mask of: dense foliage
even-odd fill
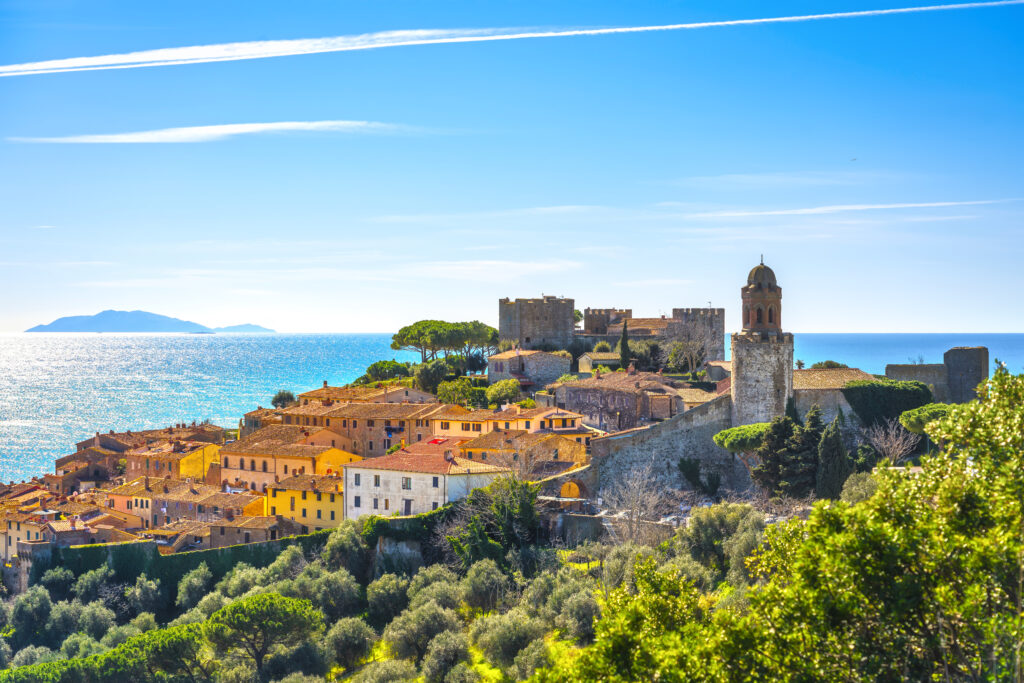
[[[764,544],[750,564],[756,580],[738,605],[719,595],[701,594],[683,574],[642,562],[634,570],[634,584],[612,592],[597,623],[595,644],[560,660],[540,677],[546,681],[615,680],[997,680],[1020,680],[1023,672],[1019,654],[1024,625],[1020,584],[1024,539],[1024,379],[999,370],[982,393],[981,402],[955,407],[947,417],[932,424],[932,437],[947,446],[942,454],[922,459],[922,473],[882,470],[875,493],[858,504],[818,502],[806,521],[796,519],[767,528]]]
[[[892,419],[897,419],[906,411],[928,404],[932,401],[931,391],[925,384],[915,381],[901,381],[886,379],[877,380],[858,380],[847,383],[842,390],[843,395],[863,424],[868,427]]]
[[[413,350],[421,353],[421,359],[424,363],[437,358],[439,354],[445,357],[452,355],[472,356],[479,354],[488,355],[498,348],[498,330],[478,321],[453,323],[436,320],[423,320],[401,328],[393,337],[391,348],[397,350]]]

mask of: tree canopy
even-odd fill
[[[488,355],[498,348],[498,330],[479,321],[453,323],[437,320],[422,320],[401,328],[392,338],[391,348],[397,350],[413,350],[421,353],[421,360],[424,362],[438,358],[439,353],[443,358],[454,354],[469,356],[479,354]]]

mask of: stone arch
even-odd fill
[[[763,308],[760,306],[756,306],[756,324],[763,324]]]
[[[578,483],[571,481],[567,481],[560,486],[559,495],[560,498],[580,498],[580,489]]]

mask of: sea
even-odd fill
[[[269,406],[271,398],[281,388],[297,394],[320,386],[326,380],[332,385],[347,384],[362,374],[368,364],[381,359],[418,361],[418,354],[390,349],[391,334],[103,334],[33,333],[0,335],[0,481],[21,481],[53,470],[53,460],[74,451],[74,444],[98,432],[162,428],[174,423],[209,420],[225,427],[237,427],[242,414],[259,406]],[[1024,372],[1024,334],[830,334],[795,333],[795,357],[809,365],[821,360],[835,360],[880,375],[888,363],[941,362],[943,351],[955,346],[988,346],[991,362],[1003,361],[1014,374]]]

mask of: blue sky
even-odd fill
[[[553,294],[575,297],[578,307],[626,307],[647,316],[707,303],[728,308],[727,328],[736,328],[740,285],[762,252],[785,290],[785,327],[796,332],[1024,332],[1017,293],[1024,246],[1024,78],[1024,4],[883,15],[625,33],[386,46],[423,38],[695,23],[912,7],[894,2],[455,2],[64,2],[0,0],[0,328],[11,333],[60,316],[139,308],[213,325],[254,322],[285,331],[389,331],[419,318],[496,320],[496,298]],[[331,38],[427,30],[364,38],[377,48],[215,62],[227,43]],[[72,67],[128,62],[131,67],[40,73],[40,62],[141,52],[133,57],[70,63]],[[168,57],[144,51],[194,46],[187,64],[139,67]],[[250,44],[228,49],[251,56],[294,48]],[[346,38],[299,49],[353,44]]]

